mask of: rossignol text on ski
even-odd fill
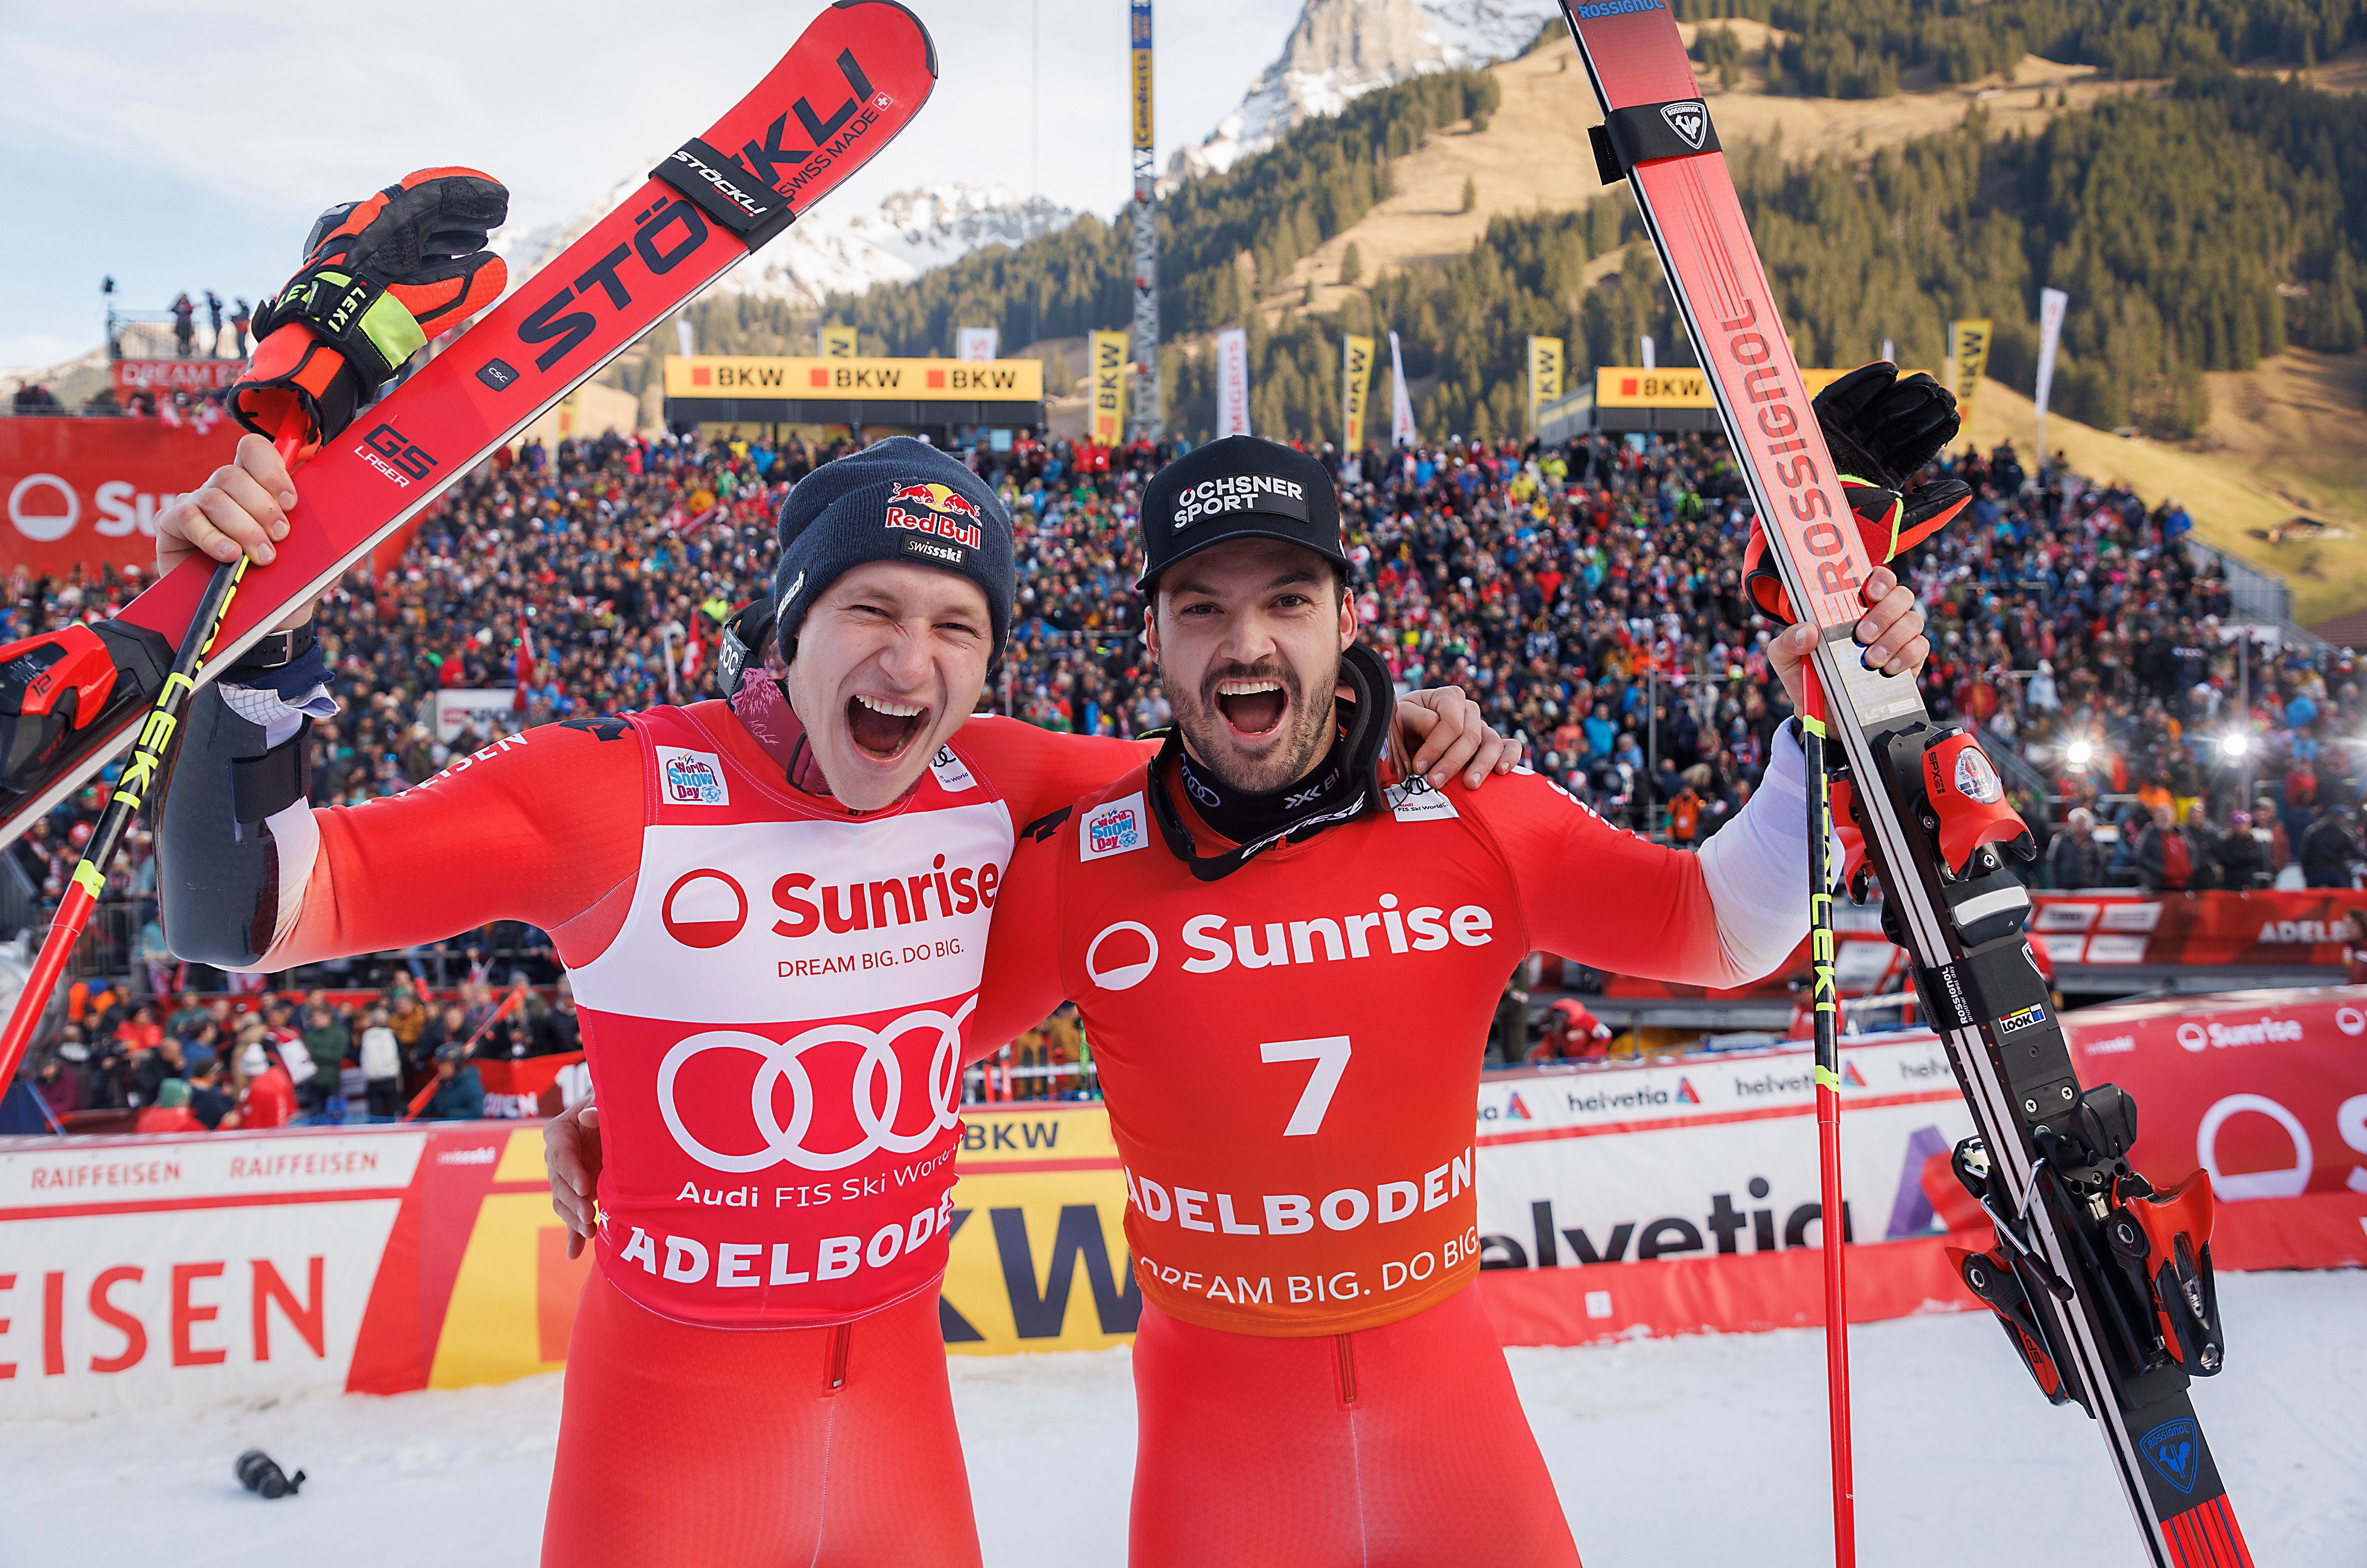
[[[1825,631],[1814,663],[1843,758],[1834,778],[1881,888],[1884,931],[1909,954],[1979,1131],[1957,1148],[1954,1168],[1995,1222],[1996,1249],[1957,1258],[1965,1286],[1994,1310],[2050,1403],[2075,1403],[2097,1421],[2155,1568],[2248,1568],[2250,1559],[2188,1393],[2191,1378],[2218,1371],[2223,1352],[2209,1249],[2210,1190],[2199,1176],[2158,1191],[2129,1165],[2135,1107],[2116,1086],[2082,1087],[2024,935],[2031,900],[1999,852],[2025,832],[1973,738],[1928,716],[1912,680],[1863,670],[1849,641],[1869,564],[1848,508],[1672,15],[1662,0],[1564,0],[1564,9],[1605,118],[1594,142],[1604,180],[1628,182],[1703,366],[1791,602]]]

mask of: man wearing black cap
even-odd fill
[[[428,942],[499,919],[548,930],[570,970],[601,1110],[570,1115],[550,1145],[555,1201],[578,1238],[595,1236],[598,1266],[577,1310],[544,1549],[547,1562],[651,1564],[767,1559],[790,1543],[825,1562],[952,1564],[979,1559],[934,1303],[950,1230],[959,1081],[991,918],[1015,829],[1139,760],[1137,743],[1064,737],[972,715],[1008,633],[1014,588],[1010,519],[977,476],[928,445],[898,437],[825,466],[794,486],[780,518],[781,554],[770,605],[734,618],[723,668],[729,700],[541,727],[495,743],[408,792],[355,808],[311,810],[302,780],[305,725],[329,705],[326,661],[303,627],[195,698],[160,836],[168,931],[179,953],[237,969],[277,968]],[[269,446],[251,437],[228,468],[160,524],[161,565],[224,538],[265,559],[294,489]],[[1460,698],[1439,702],[1442,766],[1485,765]],[[769,641],[786,662],[776,680],[753,655]]]
[[[1482,1044],[1504,974],[1539,948],[1616,973],[1727,987],[1772,971],[1807,931],[1806,796],[1798,743],[1780,737],[1761,791],[1696,854],[1617,832],[1539,776],[1439,788],[1392,765],[1387,671],[1358,639],[1331,482],[1315,460],[1286,446],[1235,436],[1201,447],[1161,471],[1145,491],[1147,632],[1176,728],[1150,762],[1023,829],[980,1005],[978,1039],[994,1038],[1062,998],[1077,1002],[1093,1049],[1127,1188],[1127,1232],[1143,1303],[1133,1356],[1139,1424],[1129,1559],[1134,1568],[1217,1562],[1577,1562],[1569,1530],[1480,1303],[1472,1114]],[[1878,571],[1858,631],[1872,665],[1904,671],[1928,654],[1912,593]],[[1795,696],[1808,640],[1795,629],[1776,637],[1771,657]]]

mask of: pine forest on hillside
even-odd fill
[[[1929,66],[1943,83],[1965,83],[2010,68],[2027,53],[2067,63],[2089,64],[2120,79],[2155,78],[2244,62],[2311,66],[2367,36],[2367,0],[1674,0],[1677,16],[1687,22],[1742,17],[1771,24],[1786,35],[1768,62],[1769,90],[1808,96],[1863,98],[1898,92],[1901,72]]]
[[[1729,146],[1729,159],[1804,364],[1854,365],[1894,340],[1903,362],[1939,367],[1952,317],[1994,319],[1990,375],[2027,386],[2035,368],[2037,291],[2051,285],[2070,293],[2055,406],[2085,423],[2176,438],[2195,433],[2209,412],[2203,371],[2247,368],[2292,342],[2339,353],[2367,343],[2367,102],[2219,65],[2157,92],[2137,87],[2059,114],[2035,137],[1992,136],[1977,106],[1957,128],[1858,156],[1793,161],[1776,145]],[[1161,205],[1162,325],[1175,344],[1161,358],[1171,424],[1204,435],[1215,421],[1209,333],[1237,324],[1250,333],[1254,429],[1339,437],[1338,334],[1399,333],[1423,430],[1496,435],[1523,428],[1523,338],[1563,337],[1573,385],[1597,364],[1634,364],[1638,334],[1652,334],[1666,364],[1691,359],[1624,189],[1571,210],[1497,215],[1468,254],[1367,276],[1339,309],[1311,311],[1278,287],[1299,259],[1392,193],[1390,165],[1436,131],[1498,107],[1493,78],[1457,70],[1360,96],[1338,116],[1300,124],[1272,150],[1184,185]],[[831,301],[830,315],[889,354],[944,353],[959,325],[996,324],[1013,346],[1126,323],[1131,282],[1126,218],[1089,217],[1020,247],[991,247],[913,281]],[[2008,11],[2076,50],[2126,46],[2136,16],[2176,16],[2183,59],[2289,50],[2303,57],[2352,35],[2367,0],[2302,6],[2211,0],[2056,6],[2051,0],[1991,0],[1986,5],[1789,0],[1760,11],[1780,17],[1897,15],[1929,29]],[[721,350],[791,349],[811,328],[782,305],[741,298],[708,306],[699,335]],[[1588,288],[1589,263],[1625,247],[1621,263]],[[1727,57],[1713,28],[1695,42],[1705,65]]]

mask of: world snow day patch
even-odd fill
[[[661,745],[655,748],[663,799],[667,805],[719,807],[729,805],[728,786],[716,754]]]

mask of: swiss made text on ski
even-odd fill
[[[231,664],[297,603],[327,586],[484,457],[841,184],[913,119],[935,85],[935,51],[921,22],[895,0],[837,0],[742,100],[663,162],[635,195],[527,280],[305,466],[288,536],[272,564],[247,570],[195,682]],[[132,741],[206,593],[216,563],[193,557],[106,623],[60,629],[0,649],[0,846],[7,843]]]
[[[2217,1371],[2222,1353],[2207,1236],[2209,1190],[2199,1177],[2159,1193],[2128,1165],[2135,1109],[2114,1085],[2082,1089],[2023,932],[2031,904],[1995,847],[2022,830],[1969,737],[1931,720],[1910,679],[1870,673],[1854,656],[1860,588],[1871,570],[1849,512],[1675,23],[1664,0],[1562,0],[1605,118],[1595,149],[1606,180],[1628,180],[1711,386],[1793,604],[1824,630],[1813,664],[1846,758],[1847,795],[1882,888],[1884,930],[1914,958],[1918,993],[1933,1011],[1979,1133],[1956,1151],[1956,1173],[1988,1210],[1999,1235],[1995,1251],[1958,1258],[1968,1288],[1993,1309],[2051,1403],[2077,1403],[2096,1419],[2156,1568],[2248,1568],[2250,1560],[2188,1393],[2189,1377]]]

